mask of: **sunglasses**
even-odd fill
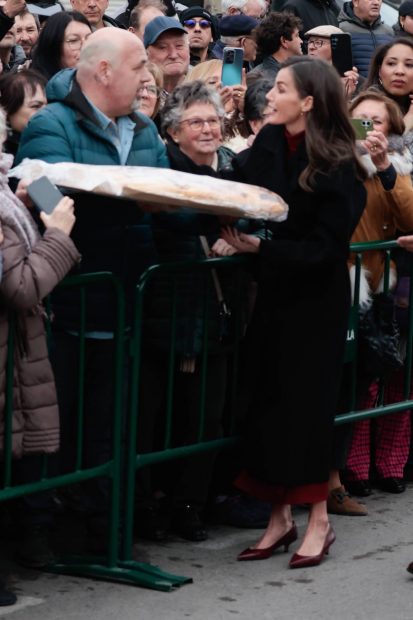
[[[202,19],[198,21],[197,21],[193,19],[188,19],[190,20],[185,20],[183,23],[184,26],[190,29],[195,28],[197,24],[199,25],[201,29],[206,29],[211,27],[211,22],[207,21],[209,20]]]

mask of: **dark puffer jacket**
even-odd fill
[[[120,278],[130,294],[141,273],[149,266],[157,261],[152,236],[149,216],[143,214],[134,202],[89,194],[76,194],[76,223],[72,233],[72,238],[82,255],[81,272],[110,271]],[[16,164],[26,157],[40,159],[49,162],[72,162],[103,165],[121,165],[118,151],[97,122],[92,109],[76,82],[74,70],[65,70],[60,72],[49,81],[47,89],[49,104],[31,119],[22,136]],[[170,167],[165,148],[152,121],[137,112],[132,118],[136,123],[134,136],[126,165],[160,167]],[[115,312],[112,289],[101,286],[92,288],[87,298],[87,330],[113,331]],[[79,320],[79,296],[72,291],[64,290],[55,299],[56,326],[66,329],[77,329]]]
[[[343,31],[351,34],[352,42],[353,63],[357,68],[362,76],[367,76],[371,59],[375,52],[376,48],[390,41],[393,37],[393,29],[382,22],[381,17],[379,17],[371,24],[362,21],[354,14],[353,7],[351,2],[345,2],[341,11],[338,17],[339,26]]]
[[[292,13],[301,19],[303,23],[302,34],[315,27],[322,25],[331,25],[338,26],[337,17],[339,13],[339,8],[334,0],[286,0],[286,1],[282,9],[283,11]]]

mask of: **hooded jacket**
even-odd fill
[[[75,204],[77,220],[71,236],[82,255],[81,272],[111,271],[120,279],[130,294],[140,275],[147,267],[157,261],[150,226],[150,217],[141,212],[135,202],[104,197],[88,193],[82,194],[77,193]],[[48,105],[32,118],[22,135],[19,149],[16,158],[16,165],[26,157],[40,159],[51,163],[68,161],[86,164],[111,165],[120,165],[119,153],[97,121],[91,107],[77,83],[74,70],[62,70],[50,80],[47,87]],[[169,167],[166,150],[152,121],[140,113],[133,113],[132,117],[136,124],[132,143],[126,165],[161,167]],[[87,331],[113,331],[116,312],[112,289],[95,286],[88,295]],[[61,292],[55,301],[56,324],[65,329],[76,329],[78,325],[79,296],[73,291],[66,290]]]
[[[362,21],[354,14],[352,2],[345,2],[341,11],[338,17],[339,26],[343,31],[351,34],[352,42],[353,63],[357,68],[361,75],[367,76],[371,59],[377,47],[390,41],[393,37],[393,33],[392,28],[384,24],[380,16],[371,24]]]
[[[405,232],[413,230],[413,188],[410,174],[412,169],[412,158],[404,143],[403,136],[390,136],[389,141],[389,159],[397,174],[395,184],[391,190],[385,190],[369,154],[365,153],[360,156],[368,175],[365,185],[367,192],[367,200],[365,209],[350,242],[386,241],[394,239],[398,230]],[[379,251],[370,251],[363,254],[362,272],[360,294],[360,301],[362,305],[368,303],[371,293],[378,292],[381,288],[381,282],[384,271],[385,259],[383,252]],[[351,260],[352,265],[354,262],[354,255]],[[354,267],[350,273],[354,274]]]

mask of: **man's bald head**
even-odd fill
[[[145,53],[143,45],[139,39],[131,33],[122,29],[114,28],[107,28],[97,30],[90,35],[83,46],[78,64],[78,80],[80,80],[85,72],[88,76],[94,72],[101,62],[109,63],[113,68],[117,67],[124,61],[125,55],[134,54]]]
[[[133,110],[138,90],[150,79],[150,74],[146,68],[147,56],[142,42],[133,34],[125,30],[114,28],[105,28],[96,31],[89,36],[82,49],[77,70],[77,80],[83,93],[100,109],[111,118],[127,114]]]

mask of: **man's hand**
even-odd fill
[[[357,87],[359,80],[359,75],[357,67],[353,67],[352,70],[345,72],[343,77],[341,78],[343,85],[345,94],[347,99],[351,99]]]
[[[13,18],[21,12],[26,8],[26,4],[25,0],[6,0],[6,2],[2,8],[5,15],[10,18]]]

